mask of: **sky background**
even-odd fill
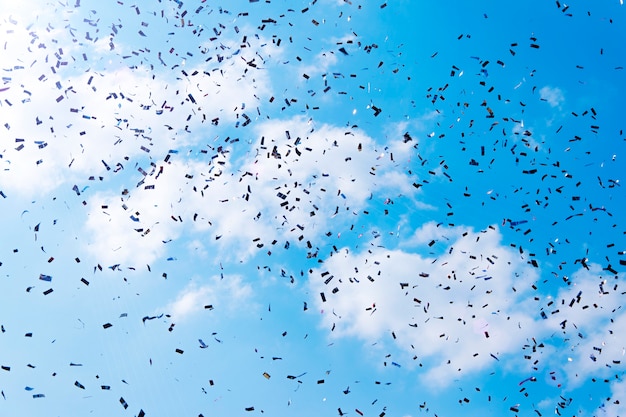
[[[626,136],[622,125],[626,86],[625,11],[619,0],[587,2],[402,1],[243,1],[57,2],[0,2],[0,228],[0,415],[65,416],[209,416],[213,415],[326,416],[536,416],[626,416],[624,277],[626,266],[626,228],[621,213],[626,201],[621,179]]]

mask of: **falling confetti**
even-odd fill
[[[0,203],[3,237],[0,247],[0,400],[7,415],[66,414],[69,402],[76,415],[186,415],[468,415],[626,415],[624,289],[620,286],[626,271],[626,228],[619,211],[625,203],[620,164],[626,144],[621,111],[625,106],[623,2],[494,4],[397,2],[312,1],[301,4],[255,0],[100,4],[92,0],[30,1],[4,5],[0,18],[2,56],[0,94]]]

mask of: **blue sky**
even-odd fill
[[[101,3],[86,0],[50,3],[2,3],[0,29],[2,48],[0,98],[0,198],[3,238],[0,244],[0,408],[3,414],[72,416],[349,415],[379,416],[532,415],[625,416],[623,281],[626,239],[620,212],[625,203],[620,167],[624,151],[624,10],[619,0],[596,2],[447,2],[272,1]]]

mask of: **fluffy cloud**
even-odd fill
[[[310,120],[295,118],[263,123],[257,127],[257,139],[248,153],[239,158],[232,157],[231,148],[219,146],[202,148],[207,152],[193,155],[171,154],[171,160],[146,166],[140,185],[120,195],[97,194],[88,202],[91,209],[86,227],[92,254],[114,263],[148,263],[164,254],[164,242],[186,233],[204,236],[203,242],[217,248],[223,260],[244,260],[261,251],[270,251],[278,241],[281,247],[288,242],[315,251],[316,241],[328,232],[332,225],[345,225],[354,217],[360,215],[371,199],[393,199],[400,195],[416,200],[416,191],[407,175],[395,172],[391,155],[361,131],[325,125],[317,126]],[[141,255],[131,249],[141,247]]]
[[[440,256],[425,256],[420,253],[372,247],[360,253],[350,253],[346,248],[325,261],[324,268],[316,270],[311,280],[311,289],[316,294],[323,292],[326,302],[317,296],[317,307],[324,310],[323,325],[331,329],[335,337],[353,336],[369,342],[393,339],[397,347],[427,364],[428,371],[422,376],[432,384],[445,386],[453,379],[488,366],[498,357],[514,352],[529,338],[542,331],[534,315],[529,295],[537,275],[533,267],[527,265],[527,261],[510,249],[500,245],[500,234],[494,227],[478,233],[465,228],[441,228],[429,223],[416,232],[414,250],[438,249]]]
[[[540,95],[541,99],[547,102],[552,107],[559,107],[563,103],[565,99],[563,93],[560,89],[556,87],[545,86],[540,89]]]
[[[143,62],[130,66],[120,54],[124,44],[117,40],[115,49],[106,51],[101,48],[102,39],[92,42],[75,42],[73,30],[31,27],[25,22],[11,18],[9,39],[5,47],[1,110],[8,122],[1,128],[10,139],[6,148],[0,149],[1,177],[5,192],[27,196],[41,196],[65,183],[75,183],[94,177],[111,175],[139,160],[162,156],[170,149],[205,141],[207,128],[227,124],[244,125],[257,120],[257,105],[271,94],[269,71],[251,67],[246,63],[263,55],[279,55],[271,43],[259,36],[251,37],[244,49],[226,40],[221,44],[225,50],[205,49],[203,53],[217,59],[165,68]]]
[[[597,415],[603,417],[618,417],[626,415],[626,394],[626,381],[620,381],[618,382],[613,382],[611,386],[611,396],[597,411]]]
[[[253,292],[250,284],[245,284],[240,276],[227,275],[222,277],[218,276],[214,276],[210,278],[208,283],[201,284],[197,282],[193,282],[188,285],[181,291],[177,295],[174,301],[167,305],[163,311],[167,311],[171,315],[174,320],[181,321],[190,318],[196,313],[204,310],[209,304],[213,308],[217,308],[228,313],[233,311],[239,306],[250,303],[252,298]]]
[[[312,223],[316,230],[304,232],[314,237],[328,230],[329,219],[346,212],[357,214],[377,192],[393,199],[401,194],[412,197],[416,194],[409,177],[396,171],[392,153],[387,146],[380,145],[361,130],[316,123],[312,119],[296,118],[286,120],[267,122],[258,126],[259,141],[255,147],[258,153],[245,162],[243,169],[252,173],[255,179],[253,186],[255,190],[259,189],[267,207],[273,207],[272,214],[279,219],[287,220],[288,228]]]
[[[298,74],[301,78],[305,73],[308,77],[312,77],[320,75],[325,74],[336,65],[338,61],[337,57],[333,51],[325,51],[317,54],[314,59],[315,64],[305,65],[298,69]]]
[[[582,269],[570,277],[571,285],[559,292],[545,312],[550,316],[549,325],[554,334],[563,333],[567,348],[562,350],[561,364],[565,364],[563,369],[566,373],[570,387],[574,388],[582,384],[591,377],[602,378],[625,370],[625,362],[626,343],[620,330],[626,327],[626,315],[622,308],[622,292],[619,287],[619,276],[602,269],[599,265],[590,264],[588,269]]]
[[[520,372],[528,376],[545,374],[546,383],[552,384],[548,371],[559,370],[555,384],[567,390],[574,390],[591,377],[605,377],[623,371],[626,346],[619,330],[626,325],[626,316],[621,310],[621,297],[616,276],[594,264],[573,274],[568,284],[551,296],[536,291],[539,270],[531,265],[526,254],[501,245],[499,231],[494,227],[478,232],[465,227],[443,227],[430,222],[420,227],[397,249],[387,249],[373,242],[368,248],[355,253],[344,247],[324,261],[324,267],[313,271],[310,287],[318,308],[323,311],[322,325],[330,330],[331,337],[353,337],[382,346],[390,353],[398,348],[399,356],[409,363],[413,359],[426,366],[422,376],[430,385],[445,386],[455,379],[492,366],[496,360],[510,372]]]
[[[138,266],[149,264],[164,254],[167,242],[180,236],[183,227],[169,216],[179,215],[173,203],[180,201],[178,185],[174,176],[164,176],[153,190],[142,188],[132,192],[123,191],[117,195],[110,193],[96,193],[88,200],[89,212],[84,228],[84,235],[87,242],[86,250],[97,260],[107,265],[117,264]]]

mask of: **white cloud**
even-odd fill
[[[596,264],[589,264],[589,270],[582,269],[570,278],[572,284],[561,292],[553,299],[554,303],[547,312],[549,317],[547,321],[551,331],[555,333],[567,333],[566,344],[568,349],[561,349],[563,368],[567,376],[569,387],[578,387],[591,377],[603,378],[626,369],[626,343],[619,329],[626,328],[626,313],[622,308],[623,302],[618,283],[619,279]],[[557,315],[550,313],[558,309]]]
[[[390,344],[396,348],[405,365],[411,367],[414,359],[425,366],[422,378],[432,386],[445,386],[455,379],[491,366],[496,362],[508,372],[519,372],[540,377],[565,389],[574,389],[592,377],[603,378],[624,370],[626,346],[619,330],[626,327],[626,315],[622,311],[616,277],[592,263],[589,270],[582,269],[570,278],[571,285],[562,289],[553,297],[543,295],[534,289],[539,270],[530,266],[526,256],[500,244],[500,234],[494,227],[477,233],[466,227],[442,227],[430,222],[417,229],[400,249],[390,250],[371,244],[368,249],[355,253],[345,247],[324,261],[324,267],[313,271],[310,285],[318,309],[323,311],[322,326],[331,330],[330,337],[354,337],[370,344],[375,342],[389,352],[394,352]],[[558,382],[549,381],[549,371],[557,372]],[[531,353],[528,347],[539,343],[543,345]],[[566,347],[552,344],[560,340]],[[528,351],[525,358],[518,354],[523,351]],[[540,370],[534,361],[540,359]],[[323,291],[326,302],[319,296]]]
[[[410,248],[419,247],[424,247],[432,241],[442,242],[447,246],[451,244],[454,241],[462,237],[463,233],[469,232],[469,229],[460,227],[454,228],[443,228],[434,222],[428,222],[415,230],[412,236],[406,238],[401,242],[401,246]]]
[[[324,51],[318,53],[313,60],[314,64],[302,66],[298,69],[298,76],[304,79],[303,74],[313,77],[318,75],[325,74],[334,66],[337,64],[338,60],[336,54],[332,51]]]
[[[195,253],[195,255],[202,258],[206,258],[208,256],[208,252],[205,245],[198,239],[194,239],[187,244],[187,250],[191,253]]]
[[[23,3],[7,1],[2,1],[2,9],[0,12],[0,21],[6,22],[8,28],[20,24],[18,25],[29,26],[36,22],[45,18],[50,19],[55,13],[59,13],[66,17],[68,12],[65,8],[61,9],[55,7],[53,12],[48,8],[56,5],[44,0],[30,0],[27,8]],[[47,22],[42,22],[44,28]]]
[[[159,222],[162,216],[158,212],[161,208],[160,204],[147,205],[140,208],[132,203],[129,210],[124,210],[120,205],[113,203],[117,198],[110,194],[104,195],[99,194],[90,199],[93,208],[86,223],[86,239],[88,243],[86,249],[98,262],[107,265],[121,264],[135,267],[150,264],[165,252],[165,242],[178,236],[180,232],[168,223]],[[139,212],[143,221],[135,223],[130,218]],[[159,220],[154,221],[155,215]]]
[[[368,342],[391,340],[391,333],[396,334],[395,345],[409,357],[415,354],[418,361],[427,364],[427,372],[422,376],[433,386],[444,386],[454,379],[493,364],[495,360],[491,355],[502,357],[517,350],[526,339],[542,332],[542,324],[534,320],[528,294],[538,274],[517,253],[500,245],[500,234],[496,229],[479,232],[461,228],[443,228],[436,236],[431,223],[415,234],[424,241],[430,237],[441,240],[444,235],[449,236],[444,254],[436,258],[398,250],[371,249],[358,253],[349,253],[346,248],[325,261],[324,268],[315,271],[310,282],[313,294],[324,292],[327,302],[322,302],[320,295],[316,299],[317,308],[324,310],[322,321],[325,327],[332,328],[334,337],[356,337]],[[415,248],[428,250],[425,244]],[[333,276],[328,285],[323,282]]]
[[[316,240],[329,231],[331,223],[340,227],[362,212],[371,199],[395,198],[401,195],[417,205],[416,191],[408,177],[395,171],[389,153],[361,131],[325,125],[317,126],[310,120],[295,118],[289,120],[265,122],[256,127],[257,139],[251,148],[258,150],[234,161],[228,148],[214,149],[200,158],[175,153],[169,162],[143,167],[147,174],[141,187],[130,189],[127,195],[97,194],[87,202],[91,209],[86,227],[91,244],[89,248],[93,255],[114,263],[149,263],[163,254],[165,249],[163,242],[186,233],[204,235],[203,242],[218,249],[223,260],[244,260],[259,252],[271,251],[275,240],[281,247],[286,241],[298,245],[316,245]],[[141,247],[141,255],[131,249]],[[131,214],[139,220],[133,222]],[[153,185],[155,189],[144,189]]]
[[[210,182],[211,190],[205,193],[204,188],[208,180],[217,178],[222,174],[217,161],[224,163],[224,170],[229,170],[225,156],[216,154],[216,158],[211,159],[211,163],[189,160],[185,161],[186,156],[173,154],[171,161],[145,166],[146,176],[137,174],[137,181],[142,180],[142,184],[119,193],[96,193],[87,200],[90,208],[85,226],[85,233],[88,243],[87,250],[101,263],[138,265],[147,264],[164,255],[169,241],[177,239],[182,233],[210,229],[209,222],[219,225],[213,229],[219,234],[231,217],[238,218],[231,210],[224,210],[225,206],[220,201],[236,197],[237,190],[227,186],[228,182]],[[203,243],[199,248],[201,253],[206,253],[206,248]],[[190,225],[196,220],[196,227]],[[196,191],[192,188],[197,183]]]
[[[552,107],[559,107],[565,100],[563,92],[557,87],[544,86],[540,90],[540,98],[548,103]]]
[[[102,50],[102,39],[94,43],[74,42],[66,29],[41,30],[33,37],[23,24],[9,24],[11,31],[3,57],[3,92],[0,107],[8,123],[0,128],[9,139],[0,150],[0,176],[5,192],[30,197],[41,196],[66,183],[84,182],[88,176],[111,175],[103,163],[114,169],[119,162],[126,168],[137,160],[164,156],[168,149],[180,147],[206,140],[206,130],[215,119],[219,125],[253,123],[258,119],[256,107],[271,94],[270,71],[251,68],[242,57],[259,59],[260,54],[270,53],[277,49],[260,37],[250,37],[249,46],[239,54],[226,57],[221,63],[210,61],[183,68],[163,70],[146,64],[129,67],[119,54],[122,44],[113,51]],[[55,52],[65,64],[51,71],[51,59],[56,62]],[[39,42],[47,48],[37,48]]]
[[[205,307],[210,305],[214,309],[218,309],[227,313],[231,313],[243,305],[248,305],[247,311],[249,310],[253,292],[251,286],[243,282],[241,276],[229,275],[222,276],[214,276],[210,278],[208,283],[201,284],[195,281],[186,286],[183,290],[178,293],[174,301],[168,304],[163,311],[167,311],[171,315],[173,320],[182,321],[190,318],[195,314],[206,309]]]
[[[255,155],[249,154],[239,168],[240,173],[249,173],[240,189],[246,194],[248,183],[250,191],[247,206],[253,209],[254,213],[261,212],[260,221],[265,223],[285,238],[294,238],[303,233],[308,239],[314,239],[327,232],[331,218],[352,216],[362,210],[374,192],[384,190],[390,192],[387,196],[396,197],[400,192],[410,196],[415,193],[408,176],[393,172],[393,164],[387,152],[361,131],[326,125],[316,125],[311,119],[295,118],[294,119],[266,122],[257,127],[257,141],[252,149],[258,150]],[[309,224],[304,230],[297,227]],[[339,219],[335,219],[334,224],[340,223]]]
[[[602,406],[597,409],[597,416],[606,417],[621,417],[626,416],[626,381],[616,381],[611,384],[611,395]]]
[[[84,182],[88,174],[102,176],[107,170],[102,160],[114,170],[119,162],[128,169],[128,158],[152,154],[163,154],[171,144],[166,141],[151,141],[151,135],[168,136],[162,122],[154,112],[148,112],[140,109],[140,103],[151,103],[149,93],[139,93],[149,87],[159,90],[164,86],[151,82],[148,74],[123,68],[110,75],[115,84],[107,82],[106,78],[94,73],[87,73],[58,81],[62,85],[72,88],[66,92],[58,91],[54,81],[31,84],[32,94],[29,102],[8,108],[7,112],[11,115],[11,127],[8,132],[16,141],[12,147],[4,150],[5,169],[2,173],[10,190],[21,195],[44,194],[66,182]],[[126,92],[126,97],[135,100],[136,104],[120,98],[120,92]],[[107,99],[110,93],[118,93],[118,99]],[[65,97],[57,104],[57,97]],[[139,112],[133,117],[132,112]],[[91,90],[92,85],[97,91]]]

